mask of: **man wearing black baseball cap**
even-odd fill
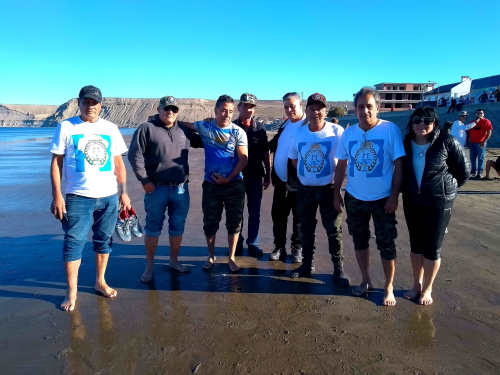
[[[119,205],[129,210],[131,206],[126,187],[126,170],[121,155],[127,151],[126,145],[116,125],[99,117],[102,104],[102,93],[96,86],[85,86],[80,91],[78,99],[80,115],[64,120],[58,124],[49,150],[53,153],[51,167],[51,177],[53,200],[51,206],[51,213],[62,222],[62,228],[65,233],[63,247],[63,256],[67,278],[68,289],[66,298],[60,306],[64,311],[73,311],[76,305],[78,272],[81,262],[82,252],[87,239],[88,230],[93,229],[93,247],[96,254],[96,277],[95,290],[107,298],[115,298],[118,292],[107,285],[104,276],[112,245],[112,236],[117,219]],[[61,181],[63,174],[65,178],[65,198],[61,191]]]
[[[265,127],[263,123],[257,121],[254,117],[257,105],[257,99],[255,95],[249,93],[245,93],[241,95],[238,106],[239,114],[239,118],[233,122],[240,127],[246,132],[248,141],[248,165],[242,170],[246,193],[248,213],[248,231],[247,242],[249,255],[256,257],[262,256],[263,252],[258,245],[259,238],[260,214],[263,191],[269,187],[271,171],[270,162],[269,144]],[[241,232],[236,251],[236,255],[240,255],[243,247],[243,237]]]
[[[338,144],[343,133],[343,128],[338,125],[325,121],[327,110],[327,100],[321,93],[315,93],[308,97],[306,108],[306,122],[296,130],[291,142],[288,155],[297,171],[297,175],[299,182],[297,188],[297,211],[301,226],[303,263],[299,268],[293,271],[292,277],[308,277],[315,272],[314,260],[316,220],[318,208],[328,237],[329,251],[334,267],[333,279],[342,286],[349,286],[349,279],[343,269],[342,225],[342,213],[336,211],[333,204],[334,178],[337,160],[334,156]]]

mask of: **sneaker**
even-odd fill
[[[343,267],[343,263],[341,262],[337,262],[339,263],[334,263],[334,270],[333,277],[335,281],[338,284],[342,286],[348,286],[350,285],[350,281],[348,277],[345,273]]]
[[[274,251],[270,254],[270,260],[275,261],[282,260],[280,261],[285,262],[287,254],[286,251],[287,250],[283,247],[276,247]]]
[[[131,240],[130,219],[129,221],[130,218],[128,214],[125,210],[121,210],[118,215],[118,216],[115,228],[115,232],[118,237],[123,241],[126,242],[130,242]]]
[[[308,277],[315,273],[315,269],[314,262],[312,261],[307,261],[302,264],[302,265],[292,272],[291,277],[291,278]]]
[[[140,225],[139,217],[138,216],[134,209],[132,207],[128,210],[128,214],[130,218],[130,228],[132,235],[138,238],[139,238],[143,236],[142,229]]]
[[[476,178],[479,179],[483,178],[482,177],[482,176],[481,172],[480,172],[476,174]]]
[[[291,249],[292,259],[292,263],[302,263],[303,257],[302,252],[302,248],[299,246],[292,246]]]
[[[248,251],[249,255],[255,258],[258,258],[262,256],[263,255],[263,251],[256,245],[248,245]]]

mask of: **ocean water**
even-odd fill
[[[55,132],[55,128],[12,128],[0,127],[0,186],[10,186],[19,184],[21,178],[27,181],[42,180],[46,180],[48,184],[49,169],[52,156],[49,150],[50,142]],[[133,134],[136,128],[121,128],[120,131],[123,135]]]
[[[52,139],[56,128],[18,128],[0,127],[0,143],[11,142],[28,141],[32,141],[48,139],[48,140]],[[120,128],[120,132],[124,135],[132,134],[137,129],[133,128]],[[0,150],[3,148],[0,144]]]

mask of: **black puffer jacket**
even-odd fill
[[[465,151],[456,138],[452,136],[436,130],[435,131],[425,156],[425,164],[420,187],[419,189],[413,166],[413,155],[411,142],[414,137],[413,131],[407,135],[403,141],[406,155],[403,159],[403,179],[402,186],[403,200],[413,205],[422,206],[442,205],[447,203],[456,199],[458,188],[464,184],[470,176],[470,163],[465,154]]]

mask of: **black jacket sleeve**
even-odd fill
[[[142,125],[137,128],[137,129],[134,133],[129,149],[128,155],[128,159],[130,163],[134,173],[136,177],[143,185],[151,181],[148,176],[146,171],[144,155],[146,151],[147,139],[148,138],[147,131],[147,127]]]
[[[470,176],[470,162],[465,153],[464,149],[455,137],[449,136],[446,143],[447,144],[448,152],[447,164],[450,172],[453,177],[457,180],[458,187],[463,186]]]

